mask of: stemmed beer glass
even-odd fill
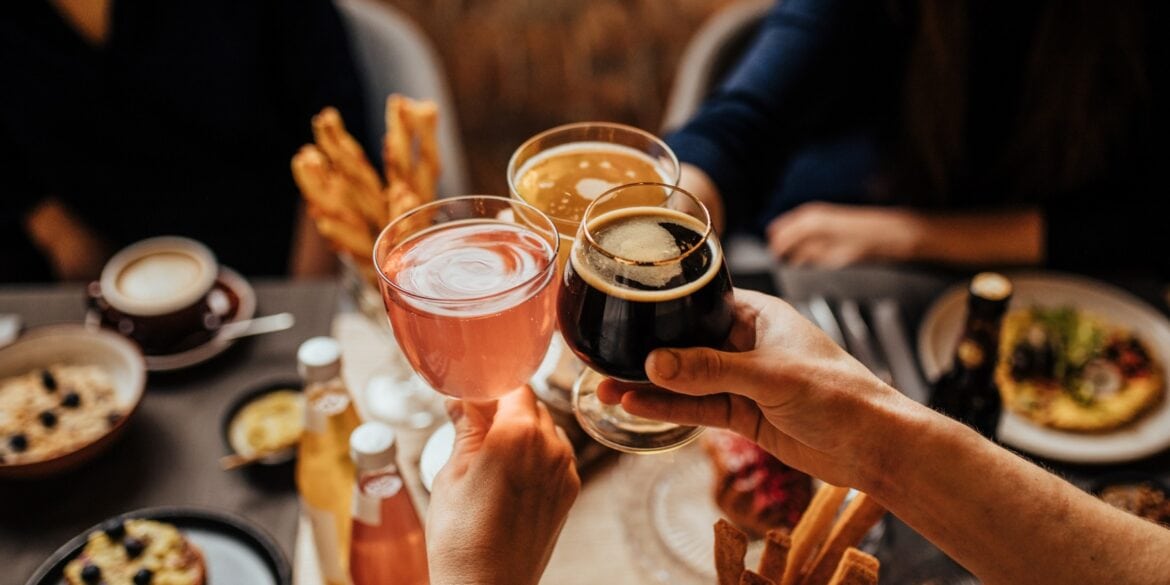
[[[574,386],[572,399],[578,421],[586,432],[605,445],[628,452],[656,452],[676,448],[696,438],[702,428],[653,421],[630,415],[619,406],[602,404],[595,390],[603,375],[629,383],[648,384],[644,363],[651,350],[666,347],[718,347],[724,343],[731,329],[733,291],[730,277],[707,210],[695,196],[676,186],[657,182],[641,182],[614,187],[594,200],[585,210],[563,272],[557,303],[558,324],[568,347],[594,371],[585,370]]]
[[[555,287],[550,286],[555,277],[559,241],[553,221],[537,209],[521,201],[500,197],[478,195],[437,200],[408,212],[386,226],[375,243],[374,260],[384,304],[398,342],[413,369],[436,390],[449,396],[474,401],[493,400],[527,383],[547,352],[554,324]]]

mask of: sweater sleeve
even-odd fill
[[[774,181],[785,154],[815,133],[827,131],[831,125],[846,124],[866,91],[860,88],[876,77],[873,64],[894,47],[883,31],[889,21],[877,2],[841,0],[783,0],[765,16],[758,35],[740,62],[689,122],[666,139],[681,161],[703,168],[720,190],[731,218],[743,218],[759,209],[765,192]]]

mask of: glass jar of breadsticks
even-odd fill
[[[439,108],[431,101],[417,101],[395,94],[388,97],[385,110],[386,126],[382,150],[383,174],[374,168],[358,141],[347,130],[338,110],[328,107],[312,118],[313,143],[303,146],[292,158],[292,172],[304,199],[308,218],[340,259],[345,298],[388,338],[390,351],[383,351],[369,379],[357,387],[364,387],[363,404],[368,414],[402,428],[428,428],[441,417],[441,401],[429,387],[414,375],[393,338],[377,283],[378,279],[373,263],[374,242],[386,224],[419,206],[435,200],[440,167],[436,136]]]

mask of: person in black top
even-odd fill
[[[297,148],[310,140],[310,117],[328,104],[338,107],[360,138],[363,107],[361,88],[340,19],[330,0],[207,0],[195,3],[136,0],[54,0],[0,3],[0,69],[5,76],[0,105],[0,281],[94,278],[109,255],[133,241],[156,235],[183,235],[205,242],[224,264],[250,275],[288,274],[295,230],[299,232],[293,273],[312,273],[328,255],[314,247],[309,223],[297,224],[298,198],[288,164]]]
[[[1074,269],[1154,268],[1169,274],[1170,233],[1160,225],[1161,145],[1168,131],[1166,109],[1157,106],[1167,95],[1166,4],[1136,0],[1035,0],[1015,3],[1002,0],[783,0],[766,16],[754,45],[692,120],[667,140],[685,164],[682,184],[703,197],[721,217],[725,204],[729,228],[763,234],[775,256],[795,264],[834,266],[870,261],[924,261],[955,265],[1019,264]]]

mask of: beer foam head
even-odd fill
[[[581,245],[574,254],[573,262],[583,278],[596,288],[630,300],[654,301],[684,295],[710,281],[722,262],[714,238],[703,238],[705,226],[692,217],[677,211],[663,208],[649,207],[645,208],[626,208],[607,213],[590,223],[593,240],[597,247]],[[684,264],[687,260],[707,263],[706,270],[695,282],[684,282]],[[707,261],[693,253],[702,245],[716,248]],[[680,232],[689,234],[689,238],[679,238]]]
[[[687,251],[680,246],[673,234],[661,225],[662,217],[644,216],[621,221],[600,231],[596,237],[597,244],[615,256],[636,262],[664,262],[678,257]],[[682,273],[680,264],[644,265],[631,265],[610,259],[595,251],[595,255],[602,258],[591,258],[592,263],[611,279],[616,276],[635,281],[649,288],[662,288]]]

